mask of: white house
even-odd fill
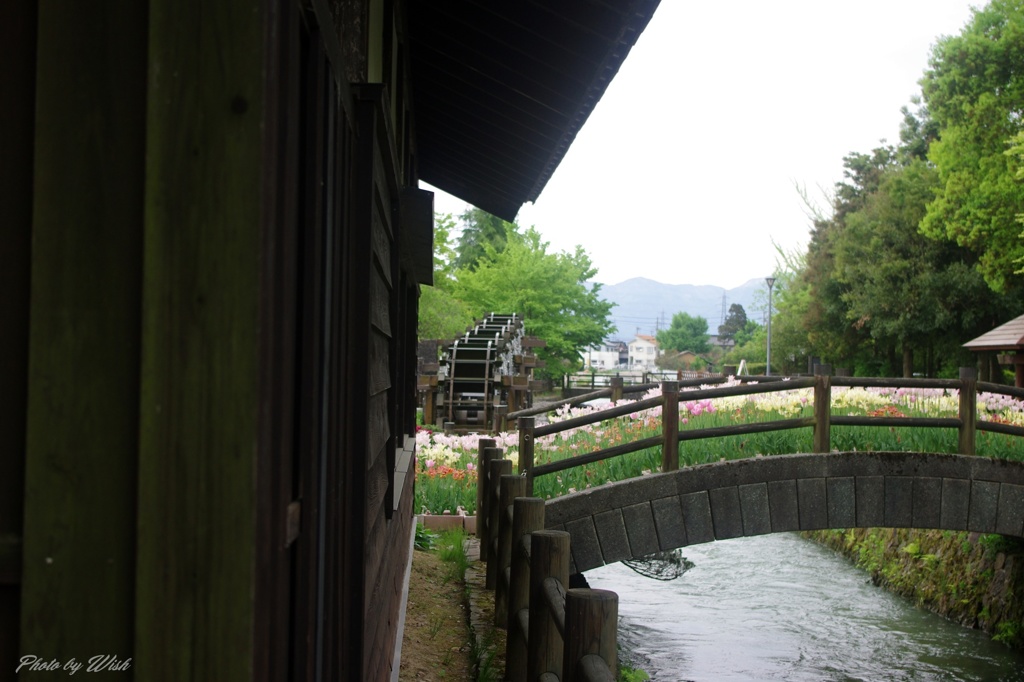
[[[600,344],[587,348],[581,353],[585,368],[597,370],[608,369],[614,369],[625,363],[628,351],[625,343],[621,341],[607,341]]]
[[[630,368],[639,369],[656,369],[655,361],[660,354],[657,340],[653,336],[643,335],[638,335],[629,344],[628,364]]]

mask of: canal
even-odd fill
[[[867,574],[830,550],[793,534],[776,534],[695,545],[682,551],[696,566],[675,581],[663,582],[643,577],[619,563],[586,572],[591,587],[616,591],[619,595],[619,640],[626,660],[646,670],[656,682],[752,680],[821,681],[952,681],[1024,680],[1024,654],[992,642],[985,634],[956,625],[872,584]]]

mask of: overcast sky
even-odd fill
[[[691,0],[664,0],[536,203],[523,205],[516,222],[535,226],[555,251],[569,251],[582,244],[598,269],[596,280],[610,285],[638,276],[672,284],[707,284],[731,288],[772,273],[778,258],[772,241],[788,251],[805,249],[811,225],[795,185],[805,186],[814,200],[827,207],[826,191],[842,178],[842,157],[851,152],[868,152],[884,140],[897,144],[901,109],[916,94],[933,44],[939,36],[957,34],[971,18],[970,8],[985,4],[960,0],[780,0],[734,0],[728,3]],[[459,215],[467,204],[438,191],[434,210]]]

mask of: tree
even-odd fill
[[[720,338],[727,339],[734,339],[737,332],[743,330],[748,320],[746,313],[741,304],[730,304],[728,314],[722,325],[718,326],[718,334]]]
[[[673,315],[670,327],[664,330],[659,330],[656,335],[660,348],[664,351],[672,350],[681,351],[688,350],[698,354],[708,352],[710,348],[708,337],[708,325],[707,320],[699,316],[693,317],[684,312],[678,312]]]
[[[474,319],[465,304],[453,295],[456,280],[455,267],[456,253],[451,241],[455,223],[451,214],[436,215],[434,225],[433,272],[433,286],[422,287],[419,302],[418,339],[452,339],[461,334],[473,323]]]
[[[488,249],[500,252],[504,249],[510,234],[516,231],[518,227],[478,208],[468,208],[460,217],[462,224],[454,264],[459,270],[474,270],[487,255]]]
[[[457,271],[456,297],[465,302],[475,316],[480,317],[489,312],[517,313],[523,316],[527,334],[542,338],[548,345],[538,350],[538,356],[547,363],[549,373],[556,374],[577,369],[580,365],[580,352],[583,348],[600,343],[614,330],[608,317],[613,304],[600,299],[600,284],[588,284],[596,274],[588,255],[579,245],[573,253],[548,253],[548,244],[533,227],[521,233],[514,224],[501,251],[491,244],[485,245],[485,255],[477,263],[475,269],[461,269]]]
[[[1024,252],[1017,216],[1024,212],[1024,184],[1015,178],[1019,160],[1006,153],[1010,141],[1024,129],[1021,104],[1024,100],[1024,7],[1018,0],[992,0],[986,8],[974,11],[972,20],[959,35],[943,37],[933,47],[928,68],[921,82],[925,103],[939,130],[939,138],[930,145],[929,158],[935,165],[941,182],[936,198],[930,203],[921,228],[928,235],[953,241],[978,255],[978,267],[993,291],[1004,292],[1024,288],[1024,279],[1017,271]]]

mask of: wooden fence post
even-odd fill
[[[831,403],[831,365],[816,364],[814,368],[815,379],[814,392],[814,413],[815,423],[813,433],[813,451],[817,453],[830,453]]]
[[[526,481],[526,491],[525,496],[533,496],[534,443],[535,417],[520,417],[517,424],[519,433],[519,452],[518,473],[524,476]]]
[[[959,440],[958,453],[964,455],[976,455],[977,399],[977,369],[973,367],[960,367],[959,376],[961,385],[959,392],[959,416],[961,423],[959,431]]]
[[[484,491],[486,487],[486,476],[488,472],[487,463],[489,460],[487,456],[487,449],[496,447],[496,441],[492,438],[480,438],[478,442],[477,463],[476,461],[477,475],[477,487],[476,504],[477,516],[479,517],[484,504]]]
[[[506,431],[507,427],[506,421],[506,415],[508,414],[509,408],[507,404],[500,404],[495,406],[494,410],[493,429],[494,433],[500,433]]]
[[[528,630],[523,628],[529,612],[530,590],[531,556],[523,542],[530,542],[530,534],[544,529],[545,503],[541,498],[519,497],[513,501],[514,510],[512,530],[511,564],[508,600],[508,628],[506,648],[506,678],[512,682],[524,682],[527,678],[527,638]]]
[[[666,472],[679,470],[679,383],[675,381],[666,381],[661,383],[662,399],[662,427],[663,431],[662,458],[662,471]]]
[[[582,659],[591,654],[599,656],[607,665],[613,676],[617,676],[618,668],[617,653],[618,597],[616,593],[608,590],[580,589],[569,589],[566,594],[565,637],[561,682],[574,682],[585,679],[580,670]]]
[[[487,523],[489,518],[489,500],[486,493],[488,489],[489,462],[495,459],[501,459],[502,449],[494,447],[495,443],[494,439],[482,438],[479,442],[477,469],[477,506],[476,510],[477,522],[477,535],[480,547],[480,559],[486,561],[487,557],[486,550],[486,539],[488,535]]]
[[[485,587],[489,590],[495,590],[498,576],[497,545],[499,526],[499,520],[501,511],[499,502],[500,482],[501,477],[505,475],[511,475],[511,461],[506,459],[499,459],[489,461],[488,484],[486,493],[488,497],[488,520],[487,543],[486,547],[481,547],[482,556],[486,549],[486,570]]]
[[[618,375],[610,378],[611,395],[610,398],[612,402],[617,403],[623,399],[623,393],[624,379]]]
[[[529,629],[527,663],[528,680],[537,680],[545,673],[561,675],[564,650],[562,638],[554,616],[547,606],[545,582],[550,579],[563,586],[568,585],[570,562],[570,534],[563,531],[544,530],[533,533],[531,539],[531,563],[529,581]]]
[[[497,554],[497,575],[495,589],[495,626],[504,629],[508,624],[509,569],[511,564],[514,520],[512,517],[513,503],[516,498],[525,496],[525,481],[522,477],[510,473],[501,477],[498,507],[499,511]]]

